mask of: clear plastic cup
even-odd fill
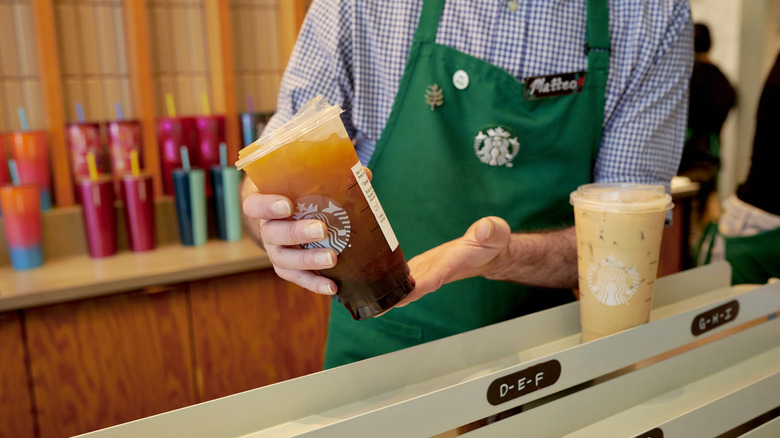
[[[331,106],[319,96],[306,104],[293,119],[277,130],[266,135],[240,151],[237,169],[243,169],[261,192],[285,195],[291,199],[296,207],[293,217],[297,219],[319,219],[327,224],[329,230],[325,239],[303,246],[307,248],[331,248],[339,254],[336,266],[320,272],[338,285],[337,297],[357,321],[382,314],[403,299],[414,287],[414,281],[397,240],[358,158],[339,116],[342,111],[338,106]]]
[[[623,183],[595,183],[581,186],[569,196],[575,212],[582,331],[583,341],[589,341],[648,322],[651,308],[666,212],[672,207],[671,196],[666,193],[663,186]]]

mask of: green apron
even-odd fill
[[[730,263],[732,269],[731,284],[766,284],[770,278],[780,277],[780,227],[746,236],[726,236],[718,231],[718,222],[710,222],[704,228],[701,236],[692,251],[692,258],[699,265],[704,265],[712,262],[717,240],[723,239],[723,258]]]
[[[780,227],[751,236],[724,237],[725,245],[725,259],[732,265],[732,284],[766,284],[771,277],[780,277]]]
[[[587,21],[587,72],[531,78],[521,82],[500,67],[434,42],[445,0],[426,0],[390,117],[368,166],[373,172],[372,183],[407,259],[462,235],[473,222],[490,214],[504,218],[515,232],[567,227],[573,225],[573,213],[567,197],[578,185],[589,182],[601,138],[609,54],[608,10],[605,0],[588,0]],[[571,290],[534,290],[516,284],[473,278],[451,283],[413,303],[368,320],[354,321],[342,305],[332,305],[324,367],[333,367],[449,336],[568,302],[574,298]]]

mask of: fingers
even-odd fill
[[[325,224],[321,221],[310,219],[297,221],[283,220],[274,220],[266,221],[261,228],[261,238],[266,245],[284,245],[288,246],[316,242],[325,238],[327,230]]]
[[[278,276],[283,279],[291,282],[316,293],[324,295],[333,295],[336,291],[336,286],[333,281],[312,271],[286,270],[275,266],[274,268]]]
[[[335,250],[318,248],[310,249],[302,249],[298,247],[289,247],[274,245],[268,245],[267,251],[275,266],[281,269],[290,270],[310,270],[314,271],[331,268],[336,265],[337,257]]]
[[[336,292],[336,284],[331,280],[320,275],[317,271],[330,268],[336,264],[337,256],[335,251],[325,248],[302,249],[300,245],[319,241],[325,238],[328,229],[323,222],[315,220],[289,220],[292,213],[292,203],[288,198],[278,195],[253,193],[246,196],[242,205],[244,213],[256,225],[255,229],[277,274],[282,278],[317,293],[331,295]]]
[[[253,219],[283,219],[289,217],[292,213],[292,203],[288,198],[278,195],[270,195],[254,193],[247,196],[244,200],[242,205],[244,214]]]

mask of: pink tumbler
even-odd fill
[[[193,160],[194,166],[206,169],[220,165],[220,144],[225,142],[225,117],[221,115],[214,115],[212,116],[200,116],[196,118],[197,128],[197,149]],[[207,198],[212,195],[212,191],[209,173],[206,173],[206,178],[205,185]]]
[[[153,181],[151,175],[145,174],[135,175],[127,175],[122,178],[123,190],[124,213],[128,232],[131,251],[138,252],[154,249],[156,245],[155,234],[155,223]]]
[[[161,156],[161,164],[163,172],[163,192],[167,195],[173,195],[174,191],[172,174],[173,170],[182,167],[182,163],[180,153],[180,147],[185,146],[188,150],[189,154],[193,159],[192,165],[196,168],[199,164],[196,158],[200,155],[195,153],[197,142],[197,131],[196,118],[192,117],[160,117],[157,124],[158,144]]]
[[[115,200],[115,191],[113,178],[107,175],[101,175],[97,179],[85,178],[79,180],[77,184],[82,201],[82,209],[85,229],[87,235],[90,257],[99,258],[115,254],[117,250],[117,236]]]
[[[74,181],[78,181],[82,178],[89,176],[89,170],[87,157],[89,153],[93,153],[96,159],[97,170],[102,173],[106,171],[106,167],[102,159],[102,145],[100,133],[100,125],[97,123],[69,123],[66,127],[66,138],[70,153],[71,159],[71,164]]]
[[[131,151],[136,150],[141,158],[142,154],[142,131],[140,122],[133,120],[116,120],[107,123],[108,141],[111,160],[111,169],[114,176],[120,179],[131,172]],[[138,164],[143,168],[143,161]]]

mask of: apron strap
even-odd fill
[[[590,54],[591,49],[597,49],[598,52],[605,51],[610,52],[609,27],[609,14],[607,0],[587,0],[587,16],[586,39],[586,53]]]
[[[420,17],[414,39],[417,41],[434,43],[436,36],[441,15],[444,8],[445,0],[424,0]]]

